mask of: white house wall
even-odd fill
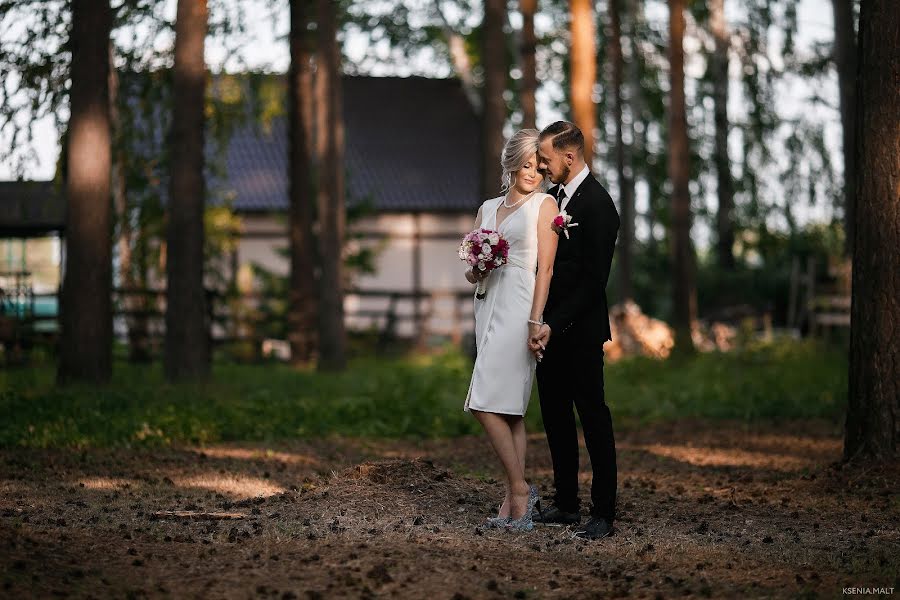
[[[464,278],[465,265],[457,258],[456,250],[461,237],[472,228],[475,212],[471,215],[445,214],[384,214],[367,217],[352,224],[352,231],[364,235],[353,243],[376,250],[373,274],[356,274],[351,284],[355,289],[407,293],[414,291],[415,237],[418,220],[421,250],[420,287],[429,296],[419,304],[427,333],[442,336],[460,335],[472,330],[472,298],[454,299],[457,292],[469,294],[474,289]],[[264,215],[243,215],[243,236],[238,244],[237,257],[239,286],[246,291],[250,284],[250,264],[255,263],[282,275],[288,273],[289,261],[276,250],[287,247],[286,221],[283,217]],[[380,329],[384,327],[389,301],[387,296],[374,297],[348,294],[345,300],[346,324],[352,330]],[[399,319],[394,330],[398,336],[411,337],[417,334],[413,321],[402,317],[413,317],[415,308],[412,299],[398,299],[395,309]],[[360,315],[359,311],[379,312],[382,316]]]

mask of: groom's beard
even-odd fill
[[[564,165],[562,173],[560,179],[554,183],[562,185],[566,182],[570,174],[571,169],[568,165]]]

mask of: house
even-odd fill
[[[472,327],[472,287],[464,278],[465,265],[457,259],[456,248],[463,234],[471,229],[480,202],[480,124],[458,80],[446,79],[344,76],[343,83],[347,204],[351,208],[367,203],[373,210],[350,225],[354,234],[352,244],[375,249],[375,272],[355,275],[345,302],[349,329],[390,328],[397,336],[434,335],[458,337]],[[283,251],[287,246],[288,175],[287,170],[287,117],[278,115],[264,125],[252,120],[237,127],[223,152],[224,177],[208,176],[208,187],[219,198],[227,199],[242,222],[231,275],[242,289],[252,285],[251,267],[254,263],[276,273],[287,274],[289,265]],[[63,248],[57,242],[65,220],[59,209],[46,215],[50,222],[39,225],[39,216],[24,212],[23,206],[62,204],[47,182],[28,184],[9,182],[0,191],[0,212],[7,220],[2,237],[40,231],[56,241],[54,265],[60,265]],[[45,281],[48,288],[60,285],[58,273]],[[23,252],[21,265],[29,265],[32,259]]]
[[[65,206],[62,196],[53,182],[0,181],[0,314],[35,320],[37,330],[51,331],[55,329],[54,317],[58,311],[57,291],[61,283],[61,265],[64,250],[61,237],[65,226]]]
[[[355,276],[352,287],[356,291],[345,298],[348,328],[384,327],[390,311],[396,316],[395,333],[403,337],[431,333],[455,337],[472,326],[471,286],[464,278],[465,267],[455,253],[461,237],[471,229],[479,206],[480,124],[458,80],[446,79],[344,76],[343,86],[348,207],[369,202],[374,212],[351,224],[357,243],[377,249],[374,273]],[[290,264],[279,249],[287,248],[288,179],[287,174],[287,118],[277,117],[265,127],[255,122],[240,128],[231,135],[225,158],[224,196],[232,198],[233,208],[242,218],[243,227],[235,261],[238,280],[246,283],[251,262],[286,275]]]

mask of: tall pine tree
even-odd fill
[[[867,0],[861,5],[859,32],[859,51],[857,157],[860,168],[855,216],[851,319],[849,390],[844,452],[844,457],[850,459],[859,455],[888,460],[896,458],[900,409],[900,345],[897,341],[900,330],[900,185],[900,97],[897,93],[900,80],[900,15],[893,0]]]
[[[683,41],[685,29],[685,0],[670,0],[669,31],[670,35],[669,46],[670,89],[669,110],[669,160],[668,167],[672,190],[670,213],[670,245],[672,288],[673,321],[676,349],[680,352],[692,352],[694,348],[691,333],[691,329],[697,314],[694,252],[691,240],[691,205],[689,188],[690,170],[689,141],[687,127],[684,79],[684,60]]]
[[[111,376],[112,342],[111,286],[112,282],[111,215],[111,133],[109,103],[110,37],[112,14],[108,0],[73,0],[70,41],[71,73],[70,112],[65,189],[67,202],[66,261],[62,287],[60,352],[57,377],[60,382],[83,381],[98,383],[107,381]]]
[[[170,171],[166,265],[167,274],[165,351],[164,362],[166,377],[171,381],[205,378],[209,373],[211,356],[208,300],[204,285],[204,214],[205,198],[204,161],[204,115],[206,76],[204,49],[208,23],[206,0],[179,0],[176,14],[172,127],[170,135]]]

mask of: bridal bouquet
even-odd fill
[[[509,244],[498,232],[487,229],[476,229],[465,236],[460,245],[458,251],[459,258],[471,266],[475,270],[485,274],[506,263],[508,259]],[[485,296],[484,281],[480,280],[476,287],[476,298],[483,299]]]

